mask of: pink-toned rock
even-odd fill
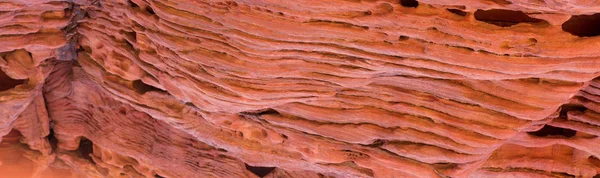
[[[24,172],[6,173],[20,177],[393,177],[600,177],[600,78],[600,9],[597,2],[589,0],[566,1],[484,0],[439,1],[425,0],[374,1],[368,0],[289,1],[273,0],[115,0],[35,1],[9,0],[0,4],[0,135],[4,135],[0,149],[11,148],[0,154],[0,174],[20,168]]]

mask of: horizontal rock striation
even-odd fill
[[[600,4],[590,1],[449,0],[333,0],[325,1],[233,0],[190,1],[186,0],[117,0],[27,1],[11,0],[0,5],[0,109],[0,135],[7,135],[3,144],[12,144],[28,155],[31,176],[112,177],[600,177],[600,67]]]

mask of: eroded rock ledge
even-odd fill
[[[331,0],[325,1],[303,0],[215,0],[201,1],[179,0],[9,0],[0,2],[0,135],[4,135],[0,144],[0,170],[13,177],[550,177],[600,177],[600,60],[600,2],[582,0],[570,1],[554,0],[536,1],[514,0]]]

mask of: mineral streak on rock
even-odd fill
[[[0,176],[12,177],[296,177],[600,177],[600,2],[585,0],[550,0],[540,1],[518,0],[295,0],[0,0],[0,136]]]

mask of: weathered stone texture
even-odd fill
[[[73,177],[498,177],[600,177],[600,78],[600,17],[600,2],[588,0],[547,0],[543,1],[521,0],[389,0],[189,0],[9,0],[0,2],[0,135],[6,135],[0,146],[12,149],[12,153],[27,155],[23,166],[31,170],[20,176]],[[20,160],[10,154],[0,154],[0,159]],[[0,171],[9,164],[3,160]]]

